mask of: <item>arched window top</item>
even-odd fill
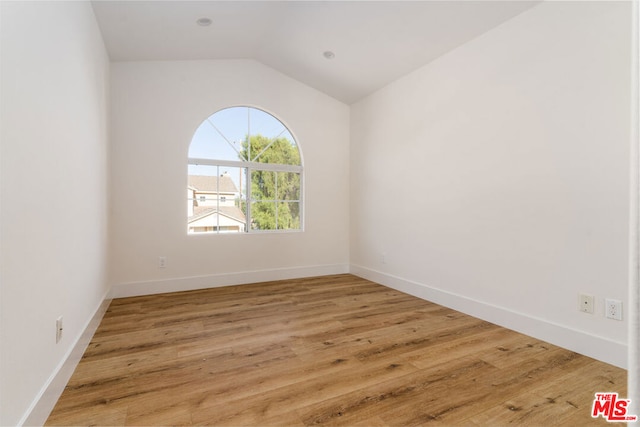
[[[195,132],[189,148],[189,157],[193,158],[230,161],[286,164],[302,166],[300,151],[296,142],[288,128],[279,120],[272,115],[262,110],[252,107],[228,107],[215,113],[202,122]]]
[[[226,108],[215,113],[202,122],[193,135],[189,149],[188,170],[188,233],[230,233],[281,230],[302,230],[302,185],[303,171],[300,150],[291,132],[281,121],[263,110],[247,106]]]

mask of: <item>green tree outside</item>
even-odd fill
[[[287,229],[300,229],[300,174],[295,172],[281,172],[258,170],[253,170],[250,177],[251,193],[251,228],[262,230]],[[300,165],[300,155],[296,146],[286,138],[269,138],[258,134],[245,138],[239,153],[241,159],[254,162],[290,165]]]

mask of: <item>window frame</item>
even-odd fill
[[[305,224],[304,193],[304,164],[302,152],[297,139],[289,127],[278,117],[270,112],[258,107],[247,105],[233,105],[218,110],[210,115],[197,126],[196,130],[205,122],[209,122],[220,135],[226,140],[226,138],[209,119],[219,112],[232,108],[244,108],[258,110],[270,116],[281,124],[284,129],[276,138],[286,131],[291,135],[300,159],[300,165],[293,165],[273,163],[264,163],[246,160],[234,160],[212,159],[187,156],[187,165],[216,167],[219,172],[219,167],[225,167],[245,169],[247,178],[245,198],[247,208],[245,214],[245,232],[224,233],[219,230],[208,232],[189,232],[187,227],[187,235],[254,234],[285,233],[303,232]],[[265,171],[291,173],[298,173],[300,178],[298,200],[274,200],[276,207],[276,229],[252,229],[251,205],[255,202],[261,201],[252,199],[251,190],[251,179],[253,171]],[[277,227],[277,202],[297,202],[299,206],[299,213],[300,227],[293,229],[282,229]],[[252,135],[249,120],[248,125],[248,135],[249,141]],[[267,147],[253,159],[257,159],[269,147]],[[190,141],[188,152],[192,146]],[[239,190],[242,195],[242,189]]]

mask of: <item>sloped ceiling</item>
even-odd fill
[[[352,103],[536,5],[539,1],[214,1],[103,1],[92,3],[111,61],[230,59],[254,59],[348,104]],[[195,22],[201,18],[208,18],[213,22],[208,26],[200,26]],[[328,50],[336,56],[329,60],[322,54]]]

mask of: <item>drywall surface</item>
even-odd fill
[[[24,421],[71,350],[107,293],[106,270],[107,246],[107,131],[109,63],[89,2],[1,2],[2,53],[1,74],[1,233],[2,237],[0,273],[0,425],[16,425]],[[63,315],[63,337],[56,345],[56,318]]]
[[[623,366],[626,362],[627,323],[604,318],[604,297],[627,301],[629,182],[630,84],[630,2],[544,2],[352,106],[351,115],[351,261],[354,272],[435,299],[484,318]],[[578,312],[578,293],[595,295],[595,314]]]
[[[133,62],[112,63],[112,134],[111,157],[112,209],[111,280],[115,296],[150,293],[344,271],[348,270],[348,217],[349,107],[265,66],[250,60],[217,61]],[[276,116],[291,130],[301,148],[304,162],[304,231],[269,234],[187,235],[187,155],[193,133],[202,121],[218,110],[239,105],[258,107]],[[166,257],[166,268],[158,268],[159,256]]]

